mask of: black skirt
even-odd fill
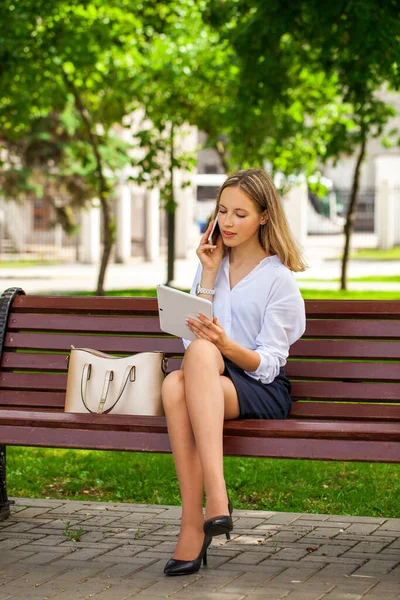
[[[291,384],[285,374],[284,368],[281,368],[279,374],[271,383],[265,384],[251,377],[242,369],[233,363],[228,358],[223,357],[225,364],[225,369],[223,375],[229,377],[232,381],[234,385],[238,396],[240,411],[239,419],[286,419],[291,411],[292,401],[290,394],[291,390]]]

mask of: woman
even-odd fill
[[[291,410],[290,383],[283,372],[290,345],[300,338],[305,328],[304,304],[292,271],[304,271],[305,266],[289,228],[272,179],[262,169],[246,169],[229,176],[219,191],[215,213],[221,233],[214,246],[208,243],[213,221],[201,239],[197,252],[200,261],[191,292],[213,301],[213,320],[198,314],[198,320],[188,318],[187,325],[197,338],[193,343],[183,339],[186,350],[181,369],[168,375],[163,384],[162,395],[170,440],[182,498],[182,516],[179,540],[173,556],[164,569],[166,575],[181,575],[198,572],[202,561],[206,564],[208,547],[214,535],[226,534],[228,539],[233,526],[231,515],[232,507],[227,494],[223,471],[223,420],[247,418],[285,419]],[[206,513],[204,521],[202,506],[204,488],[206,495]]]

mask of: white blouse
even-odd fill
[[[231,290],[229,279],[229,253],[222,260],[214,285],[215,293],[213,301],[213,312],[224,329],[227,336],[246,348],[256,351],[260,357],[259,367],[254,372],[245,372],[250,376],[264,383],[271,383],[279,373],[279,369],[285,365],[289,352],[289,348],[305,332],[305,309],[303,300],[293,273],[282,263],[277,255],[265,258]],[[200,262],[190,293],[194,295],[196,286],[201,279],[202,266]],[[190,341],[183,339],[185,349],[190,345]]]

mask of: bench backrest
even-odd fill
[[[66,385],[66,358],[71,346],[95,348],[104,352],[123,355],[156,350],[165,352],[169,359],[169,371],[179,368],[184,350],[181,340],[164,334],[159,327],[156,298],[98,297],[52,297],[21,295],[14,299],[8,319],[1,363],[0,386],[0,408],[50,411],[63,411]],[[291,417],[310,419],[400,419],[400,301],[329,301],[306,301],[307,329],[302,339],[292,346],[286,371],[292,382],[292,396],[296,400]]]

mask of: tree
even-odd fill
[[[378,92],[386,85],[399,90],[400,80],[399,76],[400,52],[398,38],[400,31],[400,2],[396,0],[382,3],[377,0],[357,0],[350,3],[340,2],[329,6],[326,11],[321,10],[321,5],[314,0],[307,4],[307,18],[302,17],[298,35],[301,40],[308,36],[310,45],[317,49],[313,63],[327,74],[335,70],[338,75],[338,88],[343,99],[353,105],[356,134],[351,136],[353,152],[358,152],[345,226],[345,243],[342,262],[341,277],[341,289],[347,289],[347,269],[351,235],[353,231],[359,188],[360,168],[365,155],[366,145],[369,138],[381,136],[388,121],[395,113],[395,109],[378,98]],[[318,15],[321,28],[312,27],[311,22]],[[349,146],[349,139],[343,138],[345,146]],[[337,151],[333,156],[339,156]]]
[[[173,178],[177,170],[190,171],[195,165],[195,154],[182,150],[182,142],[188,125],[193,125],[202,130],[212,131],[215,138],[223,128],[222,114],[226,104],[227,90],[227,79],[234,71],[226,51],[226,45],[218,45],[218,35],[202,22],[200,3],[194,0],[168,3],[168,18],[162,21],[155,14],[153,21],[154,34],[152,44],[148,46],[144,59],[144,65],[138,97],[145,112],[143,122],[138,133],[133,132],[143,152],[142,157],[134,163],[139,170],[136,179],[141,183],[159,187],[163,205],[167,213],[168,237],[168,255],[167,284],[174,279],[175,205]],[[209,52],[211,46],[214,52]]]
[[[3,28],[0,39],[1,64],[0,85],[3,100],[0,106],[0,135],[6,150],[6,159],[3,163],[3,172],[20,170],[21,182],[25,188],[35,185],[33,167],[40,165],[43,173],[53,179],[78,173],[84,178],[87,193],[85,197],[98,197],[101,205],[103,226],[103,250],[96,293],[104,294],[104,277],[114,239],[114,226],[111,213],[111,195],[117,172],[129,160],[125,144],[114,135],[113,126],[135,107],[133,91],[141,63],[140,45],[145,43],[140,21],[126,9],[128,4],[123,0],[67,2],[63,0],[52,2],[29,0],[17,3],[6,0],[0,5],[0,21],[8,23],[8,28]],[[30,163],[19,153],[19,159],[13,161],[12,151],[25,136],[25,148],[40,139],[47,152],[43,152],[43,160]],[[50,136],[47,125],[55,121],[57,125]],[[36,183],[36,191],[41,191]]]
[[[323,158],[324,162],[331,159],[335,162],[339,159],[340,155],[345,152],[349,155],[357,153],[355,166],[344,228],[345,240],[342,259],[340,289],[347,290],[347,271],[350,252],[350,244],[354,226],[359,189],[361,166],[365,156],[368,139],[381,137],[388,120],[397,113],[393,108],[377,98],[372,89],[356,107],[347,128],[346,123],[336,124],[335,132]]]
[[[312,139],[321,140],[317,144],[321,162],[331,159],[336,160],[343,151],[359,152],[345,228],[345,246],[342,265],[341,288],[346,289],[347,262],[358,192],[360,168],[369,136],[379,136],[394,110],[377,99],[377,92],[387,83],[395,89],[399,89],[400,48],[398,42],[400,30],[400,1],[359,0],[324,3],[314,0],[306,2],[302,0],[266,2],[262,0],[211,0],[204,12],[205,21],[213,25],[230,44],[238,56],[242,85],[240,98],[253,106],[269,107],[274,121],[280,106],[284,111],[293,107],[291,100],[293,90],[298,91],[303,87],[303,76],[309,79],[323,77],[322,88],[335,86],[331,99],[349,106],[348,115],[341,113],[337,122],[332,117],[327,128],[326,123],[328,113],[324,111],[318,98],[321,88],[309,89],[307,98],[308,112],[301,108],[306,115],[304,122],[311,122]],[[327,135],[321,139],[320,125]],[[289,164],[293,157],[289,152]]]
[[[207,100],[200,92],[203,84],[211,85],[213,69],[203,70],[200,78],[196,76],[210,43],[195,1],[155,3],[148,0],[137,5],[133,13],[129,0],[56,1],[52,3],[29,0],[16,4],[6,0],[0,8],[0,18],[9,22],[9,29],[0,33],[0,52],[4,67],[0,75],[0,84],[5,100],[0,106],[0,134],[9,157],[3,164],[2,179],[10,193],[23,192],[41,193],[40,181],[49,179],[68,196],[73,182],[78,183],[81,203],[98,196],[102,207],[104,247],[97,288],[97,294],[103,294],[105,272],[114,239],[114,225],[111,215],[111,196],[117,173],[127,165],[133,165],[137,181],[160,187],[170,226],[168,279],[173,278],[173,230],[175,204],[172,183],[173,169],[190,167],[195,159],[172,149],[170,130],[178,131],[185,122],[196,123]],[[133,144],[123,142],[120,135],[122,125],[130,129],[129,117],[139,107],[146,111],[141,128],[133,127]],[[41,148],[40,157],[32,159],[32,147]],[[142,150],[142,158],[138,159],[133,150]]]

